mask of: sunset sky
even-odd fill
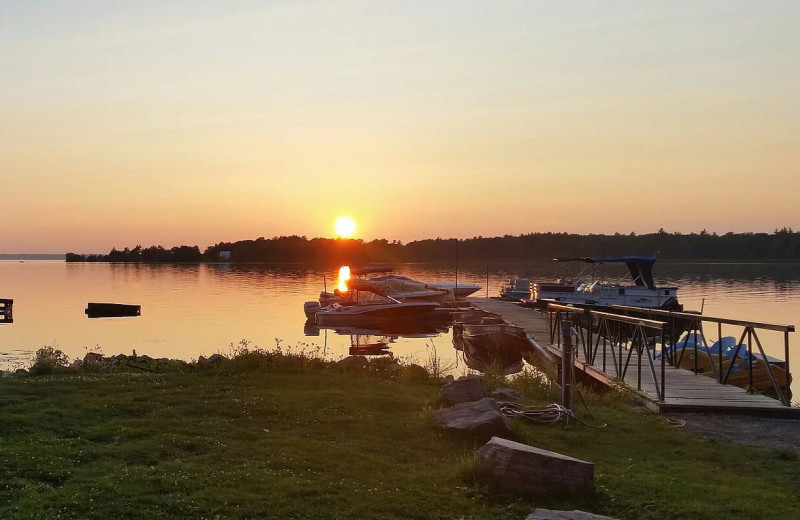
[[[279,235],[334,236],[334,219],[346,213],[356,220],[358,237],[409,241],[420,238],[489,236],[544,231],[595,233],[673,231],[771,231],[777,227],[800,228],[800,1],[434,1],[417,2],[317,1],[5,1],[0,2],[0,252],[106,252],[112,247],[190,244],[203,248],[216,242]]]

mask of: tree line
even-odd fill
[[[432,262],[442,261],[541,260],[567,256],[657,255],[661,259],[686,260],[772,260],[787,261],[800,260],[800,234],[787,227],[770,233],[728,233],[721,235],[704,231],[689,234],[669,233],[663,230],[648,234],[603,234],[537,233],[497,237],[475,237],[467,239],[428,239],[404,243],[382,239],[366,242],[360,239],[307,238],[303,236],[286,236],[217,243],[201,252],[198,246],[179,246],[169,249],[159,246],[113,249],[106,255],[66,253],[66,262],[130,262],[137,263],[178,262],[297,262],[365,265],[372,263]]]

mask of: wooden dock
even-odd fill
[[[730,413],[742,413],[775,417],[800,418],[800,408],[784,406],[780,401],[764,395],[748,393],[745,389],[732,385],[722,385],[712,378],[683,369],[666,365],[665,370],[665,399],[659,400],[655,380],[650,376],[650,364],[645,362],[639,367],[635,354],[631,359],[624,382],[647,408],[660,413],[691,412]],[[550,332],[547,317],[544,313],[523,307],[515,303],[487,298],[468,298],[476,307],[501,315],[508,321],[522,328],[561,362],[561,349],[556,345],[550,344]],[[577,357],[573,360],[577,376],[589,378],[605,385],[618,384],[619,380],[603,369],[603,352],[599,350],[593,364],[586,363],[582,349],[576,349]],[[611,352],[607,351],[605,357],[607,370],[615,365]]]

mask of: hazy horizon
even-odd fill
[[[283,235],[332,237],[335,217],[349,214],[357,224],[356,236],[367,241],[380,237],[408,242],[425,238],[517,235],[552,230],[581,234],[672,232],[770,232],[780,227],[800,228],[800,30],[800,2],[725,0],[659,3],[587,1],[579,4],[527,1],[446,0],[421,3],[336,0],[261,3],[165,1],[117,2],[27,2],[13,0],[0,3],[0,106],[0,168],[4,201],[1,252],[105,252],[138,244],[197,245]]]

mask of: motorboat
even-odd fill
[[[306,302],[304,309],[307,318],[313,319],[314,323],[321,326],[332,325],[347,325],[365,322],[393,320],[400,320],[417,318],[432,312],[440,306],[437,302],[397,302],[387,303],[368,303],[349,305],[343,305],[336,303],[323,307],[319,306],[319,302]]]
[[[362,283],[357,279],[352,279],[349,285],[350,291],[339,295],[339,301],[323,306],[317,301],[304,302],[304,311],[307,318],[319,326],[355,325],[366,323],[419,319],[424,316],[428,315],[440,307],[439,303],[431,301],[401,301],[377,289],[372,283]]]
[[[512,277],[501,287],[500,296],[501,298],[506,300],[519,301],[531,299],[531,280],[527,278]]]
[[[453,344],[455,349],[462,351],[464,360],[470,368],[483,372],[492,367],[496,367],[506,374],[516,373],[522,370],[524,360],[531,364],[542,366],[552,361],[551,356],[540,346],[528,336],[524,329],[507,322],[498,315],[481,317],[479,322],[466,323],[456,322],[453,326]]]
[[[353,290],[372,291],[390,296],[394,299],[400,301],[431,301],[441,303],[451,302],[455,300],[454,290],[450,288],[431,285],[404,276],[392,275],[393,268],[389,266],[382,267],[372,267],[347,271],[340,270],[340,287],[331,293],[325,291],[321,292],[319,302],[323,306],[335,303],[342,303],[349,299],[349,292]],[[368,278],[365,276],[378,274],[382,276]]]
[[[671,286],[660,287],[656,286],[653,279],[652,270],[657,258],[653,256],[622,256],[618,257],[579,257],[557,258],[557,262],[583,262],[587,267],[576,278],[587,280],[582,282],[562,278],[550,283],[533,283],[531,299],[535,306],[543,307],[552,302],[585,306],[610,307],[614,305],[671,310],[682,310],[683,306],[678,302],[677,287]],[[596,268],[605,264],[618,264],[624,263],[629,271],[620,281],[612,282],[595,279]]]
[[[458,282],[448,282],[435,281],[431,282],[424,282],[425,285],[435,289],[448,290],[452,291],[455,298],[458,299],[463,299],[480,290],[482,287],[478,285]]]

